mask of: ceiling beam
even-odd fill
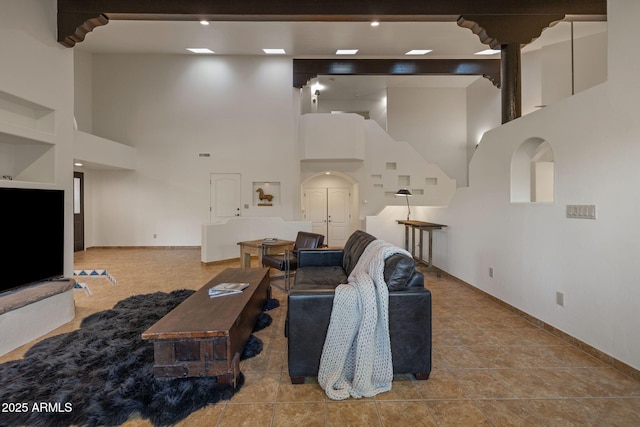
[[[311,79],[321,75],[358,75],[363,76],[386,75],[476,75],[482,76],[490,80],[495,86],[499,87],[500,81],[500,59],[418,59],[412,60],[398,59],[293,59],[293,86],[299,88],[305,86]]]
[[[106,24],[110,19],[121,20],[187,20],[276,21],[365,21],[376,19],[387,21],[456,21],[460,15],[568,15],[598,17],[606,17],[606,0],[431,0],[427,1],[405,0],[325,0],[321,1],[315,0],[183,0],[179,1],[157,0],[58,0],[58,42],[71,48],[97,26]]]

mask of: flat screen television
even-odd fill
[[[0,294],[17,288],[39,282],[62,277],[64,273],[64,190],[8,188],[0,188],[0,226],[2,230],[0,241]]]

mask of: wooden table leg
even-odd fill
[[[250,268],[251,266],[251,253],[242,245],[240,245],[240,267],[243,268]]]

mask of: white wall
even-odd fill
[[[522,116],[538,110],[542,104],[542,56],[543,58],[542,50],[536,50],[534,51],[522,54],[522,80],[523,84],[521,85],[522,93]]]
[[[467,147],[466,88],[407,88],[393,87],[388,89],[388,105],[387,123],[388,132],[393,139],[410,143],[424,159],[439,165],[449,177],[456,180],[459,187],[467,184]]]
[[[93,102],[92,75],[93,55],[74,48],[74,116],[79,130],[88,133],[92,133],[93,117]]]
[[[306,114],[300,117],[299,124],[299,134],[300,160],[365,160],[365,141],[364,118],[355,114],[325,114]]]
[[[202,225],[201,236],[202,243],[201,250],[201,261],[205,263],[238,258],[240,254],[238,242],[257,240],[269,237],[274,237],[279,239],[295,241],[299,231],[311,232],[311,221],[284,221],[280,218],[267,217],[257,218],[241,218],[230,218],[217,223]]]
[[[387,92],[386,89],[370,95],[365,99],[337,100],[326,100],[321,96],[318,97],[318,102],[317,113],[344,112],[369,112],[369,119],[376,121],[383,129],[387,130]]]
[[[542,89],[541,98],[541,105],[548,105],[601,83],[607,80],[607,34],[604,32],[581,37],[575,37],[572,45],[570,41],[553,44],[543,47],[540,52],[542,61],[541,72]],[[568,23],[563,23],[563,30],[570,38],[570,27]],[[580,23],[574,23],[579,30]]]
[[[485,132],[500,125],[501,121],[501,95],[500,90],[493,85],[488,79],[480,78],[467,87],[466,111],[467,121],[466,132],[467,130],[467,163],[470,162],[473,155]],[[468,185],[468,180],[463,183],[458,183],[459,187]]]
[[[470,166],[470,187],[459,190],[447,208],[417,210],[422,219],[449,225],[445,232],[436,233],[435,264],[454,275],[635,368],[640,369],[640,340],[638,336],[638,302],[640,298],[640,274],[635,266],[640,230],[635,224],[640,205],[636,196],[640,173],[637,162],[640,157],[640,128],[635,117],[639,88],[640,62],[636,40],[640,39],[640,29],[633,22],[640,12],[640,3],[630,0],[610,0],[608,6],[609,33],[608,37],[609,81],[488,132],[475,153]],[[551,145],[555,161],[555,203],[509,203],[511,158],[518,145],[532,137],[543,139]],[[566,219],[564,212],[568,204],[597,204],[597,220]],[[565,293],[565,307],[556,306],[556,291]],[[494,278],[489,277],[488,268],[494,268]]]
[[[19,2],[15,1],[3,1],[0,16],[0,32],[3,42],[0,43],[0,56],[2,63],[0,67],[0,91],[46,107],[55,111],[55,130],[52,137],[55,148],[55,163],[54,182],[50,184],[31,183],[12,181],[0,181],[2,186],[65,189],[65,275],[71,277],[73,271],[72,160],[73,125],[73,51],[64,47],[56,42],[56,2],[52,0],[24,0]]]
[[[201,224],[209,222],[210,190],[209,179],[210,173],[241,173],[243,216],[278,216],[286,219],[299,218],[299,172],[298,149],[295,140],[298,95],[291,85],[292,64],[290,59],[275,58],[217,57],[179,55],[95,55],[93,59],[93,131],[96,135],[134,146],[139,157],[135,172],[92,171],[93,223],[99,224],[93,240],[95,245],[201,245]],[[281,203],[268,211],[256,211],[252,204],[254,182],[280,182]],[[198,153],[211,153],[211,158],[200,158]]]

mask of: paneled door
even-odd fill
[[[350,223],[351,217],[351,197],[349,188],[333,188],[321,187],[319,188],[306,188],[304,192],[304,218],[312,222],[312,232],[325,235],[325,244],[334,247],[343,247],[351,231]]]
[[[327,230],[327,199],[326,188],[307,188],[304,193],[305,209],[304,218],[312,223],[312,232],[315,233],[325,235],[325,242],[326,244]]]
[[[214,218],[220,218],[239,217],[241,213],[240,207],[241,205],[240,179],[240,173],[212,173],[210,179],[211,191],[210,219],[213,223]]]
[[[327,188],[328,206],[327,205],[328,236],[329,246],[343,247],[350,234],[350,217],[351,219],[350,208],[351,203],[350,190],[347,188]]]

